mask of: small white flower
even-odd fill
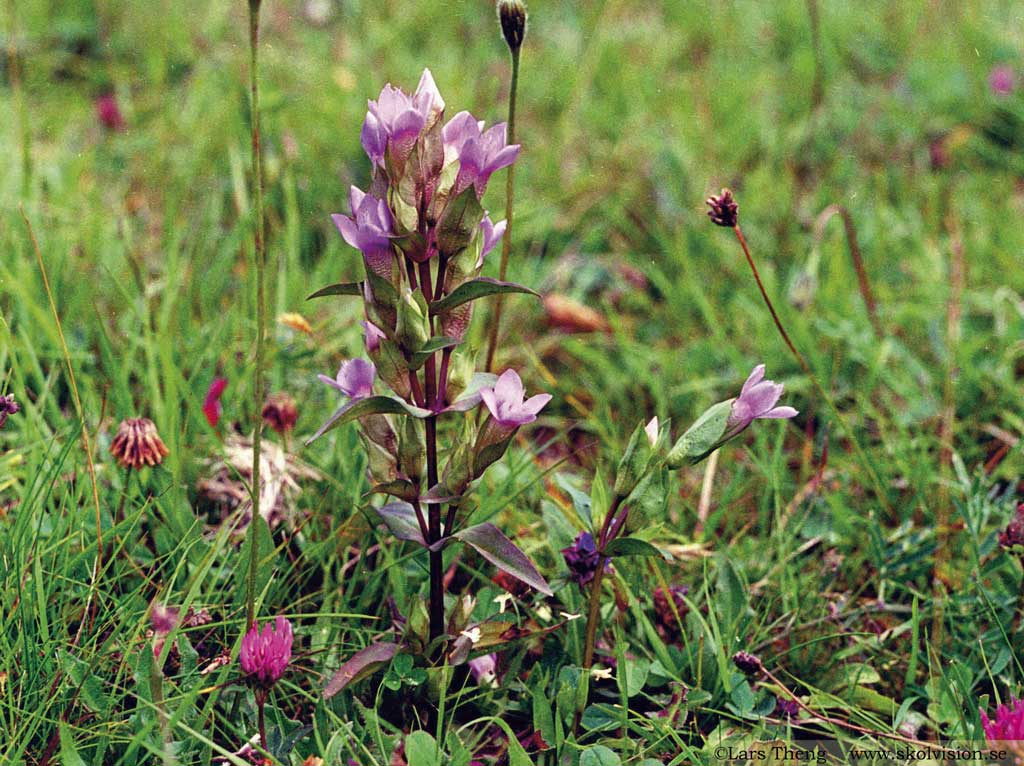
[[[559,615],[564,619],[569,622],[573,621],[577,619],[581,618],[582,614],[577,614],[564,612],[560,612]]]
[[[479,627],[473,627],[460,633],[461,636],[469,640],[471,644],[475,645],[479,643],[481,639],[481,631]]]
[[[509,604],[513,598],[512,594],[506,593],[501,593],[492,600],[499,605],[500,611],[499,613],[504,614]]]
[[[612,680],[612,672],[611,668],[592,667],[590,671],[591,676],[596,680]]]
[[[546,605],[540,605],[536,610],[536,616],[542,621],[546,622],[551,620],[553,615],[551,609]]]

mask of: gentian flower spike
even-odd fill
[[[376,375],[376,368],[372,362],[357,358],[343,362],[340,366],[336,378],[332,379],[322,374],[318,375],[319,380],[335,388],[352,399],[362,399],[373,395],[373,386]]]
[[[425,68],[415,94],[411,97],[400,89],[395,88],[389,83],[384,86],[377,100],[368,102],[368,110],[361,133],[361,143],[368,156],[375,164],[383,166],[389,148],[394,162],[401,164],[405,162],[422,130],[440,116],[445,105],[429,70]]]
[[[332,215],[332,220],[347,243],[361,251],[368,269],[386,279],[391,280],[394,257],[391,242],[394,220],[387,203],[352,186],[350,192],[351,217],[338,214]]]
[[[784,391],[784,386],[773,381],[764,379],[766,365],[760,364],[755,367],[742,387],[740,395],[733,402],[727,425],[727,433],[734,435],[745,429],[754,419],[787,419],[797,415],[798,411],[790,406],[775,406]]]
[[[994,719],[990,719],[985,712],[981,711],[980,715],[986,739],[990,742],[1015,742],[1024,741],[1024,700],[1012,698],[1008,705],[999,705],[996,710]]]
[[[254,623],[242,640],[239,661],[243,671],[247,674],[260,686],[269,687],[278,681],[283,675],[291,659],[293,640],[292,624],[285,618],[278,616],[272,625],[268,622],[261,631],[258,623]]]
[[[481,397],[495,422],[504,427],[517,427],[535,421],[538,412],[553,398],[548,394],[538,394],[524,401],[524,387],[518,374],[510,369],[501,374],[493,388],[485,388],[480,391]]]

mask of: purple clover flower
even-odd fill
[[[747,428],[754,419],[783,419],[795,417],[799,413],[793,407],[776,405],[784,390],[784,386],[773,381],[764,379],[766,365],[760,364],[755,367],[742,387],[740,395],[733,402],[727,425],[727,440]]]
[[[445,148],[446,160],[459,159],[459,171],[451,193],[453,198],[473,184],[478,197],[482,196],[491,175],[496,171],[512,164],[518,156],[520,145],[507,145],[507,125],[501,122],[484,131],[484,121],[478,121],[468,112],[463,111],[454,116],[443,128],[442,137]]]
[[[359,358],[344,361],[340,366],[336,378],[332,379],[323,374],[317,375],[320,380],[354,400],[362,399],[373,395],[373,386],[376,375],[376,368],[373,363]]]
[[[287,619],[277,616],[273,625],[267,623],[261,631],[258,623],[254,623],[242,640],[239,660],[243,671],[252,676],[262,685],[270,686],[282,677],[291,659],[293,639],[292,625]]]
[[[375,273],[387,279],[391,278],[392,266],[394,257],[391,244],[394,222],[392,214],[386,202],[364,192],[353,185],[350,192],[351,217],[338,214],[331,215],[333,221],[347,243],[361,251],[368,267]]]
[[[481,389],[480,394],[492,417],[497,424],[504,427],[518,427],[536,420],[536,414],[553,398],[548,394],[538,394],[524,401],[524,387],[518,374],[510,369],[503,372],[493,387]]]
[[[402,163],[407,158],[423,128],[443,111],[445,104],[439,92],[429,69],[425,69],[414,94],[410,96],[400,89],[392,87],[390,83],[385,85],[376,101],[369,100],[368,110],[360,135],[362,146],[373,163],[382,167],[389,147],[396,162]]]
[[[476,265],[478,269],[482,267],[485,258],[495,247],[503,236],[507,226],[507,220],[502,220],[495,224],[490,218],[489,215],[485,215],[480,224],[480,235],[482,238],[482,246],[479,258]]]
[[[9,415],[18,413],[20,408],[13,395],[0,395],[0,427],[3,427]]]
[[[981,720],[986,738],[989,742],[1018,741],[1024,740],[1024,699],[1011,698],[1010,705],[999,705],[996,710],[994,719],[990,719],[983,710],[980,714]]]
[[[578,585],[581,589],[592,581],[597,571],[600,558],[593,536],[587,532],[581,532],[576,538],[572,546],[560,550],[570,572],[570,579]]]

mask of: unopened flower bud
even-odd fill
[[[731,228],[737,226],[738,214],[738,205],[735,201],[731,191],[724,187],[719,195],[712,195],[705,202],[710,208],[708,215],[712,222],[720,226]]]
[[[425,454],[425,445],[422,424],[419,419],[412,417],[404,417],[405,423],[399,443],[398,457],[401,471],[413,482],[418,481],[422,474]]]
[[[411,353],[419,350],[430,337],[430,331],[427,306],[421,293],[406,289],[398,306],[398,315],[395,335],[398,342],[405,351]]]
[[[755,675],[760,673],[763,668],[760,658],[753,654],[744,651],[740,651],[733,655],[732,660],[735,666],[742,672],[747,675]]]
[[[498,0],[497,6],[499,18],[504,38],[508,46],[513,53],[517,52],[521,46],[526,33],[527,13],[526,7],[522,0]]]

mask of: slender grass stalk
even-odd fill
[[[864,264],[857,237],[856,227],[848,209],[841,204],[832,204],[827,207],[818,215],[814,225],[814,232],[815,248],[819,247],[827,223],[837,214],[842,218],[850,256],[858,281],[858,286],[874,332],[877,339],[881,340],[885,336],[877,312],[877,305]]]
[[[13,92],[21,144],[22,198],[27,198],[31,189],[32,167],[31,144],[31,133],[29,125],[26,106],[19,59],[16,42],[17,20],[15,0],[9,0],[8,7],[9,31],[8,30],[7,62],[8,78]]]
[[[811,91],[811,102],[812,110],[816,110],[823,103],[824,93],[824,68],[820,23],[820,13],[817,0],[807,0],[807,7],[810,24],[812,48],[814,59],[814,74]]]
[[[82,441],[87,463],[95,512],[97,554],[92,576],[89,599],[85,612],[90,613],[104,559],[101,508],[98,492],[98,486],[89,432],[73,366],[60,319],[49,281],[47,272],[33,227],[26,214],[23,206],[18,206],[28,231],[57,330],[66,366],[73,399],[80,424]],[[91,621],[83,618],[80,627]]]
[[[259,17],[261,0],[249,0],[250,82],[250,108],[252,164],[252,178],[255,213],[254,250],[257,286],[256,313],[257,325],[256,354],[254,376],[255,420],[253,440],[252,479],[250,490],[253,509],[249,533],[250,553],[246,596],[247,626],[255,624],[255,604],[259,549],[257,520],[260,516],[260,501],[261,481],[260,472],[262,420],[259,414],[265,397],[264,363],[266,323],[265,288],[265,263],[266,257],[264,224],[262,159],[259,114],[258,54],[259,38]]]
[[[503,237],[498,279],[505,281],[507,277],[507,270],[510,253],[514,210],[514,192],[515,162],[507,168],[506,185],[506,209],[505,213],[506,227]],[[519,74],[520,48],[511,48],[512,69],[509,98],[507,143],[515,144],[516,100]],[[495,310],[490,322],[488,348],[485,369],[492,372],[504,303],[504,294],[499,294],[496,298]]]
[[[824,389],[817,376],[804,357],[793,343],[783,325],[767,292],[738,222],[731,226],[742,249],[757,284],[758,288],[776,327],[785,344],[811,382],[820,398],[827,403],[833,414],[842,426],[854,450],[863,469],[867,474],[875,490],[879,502],[890,516],[893,512],[880,480],[870,460],[864,451],[855,433],[839,410],[830,394]]]

